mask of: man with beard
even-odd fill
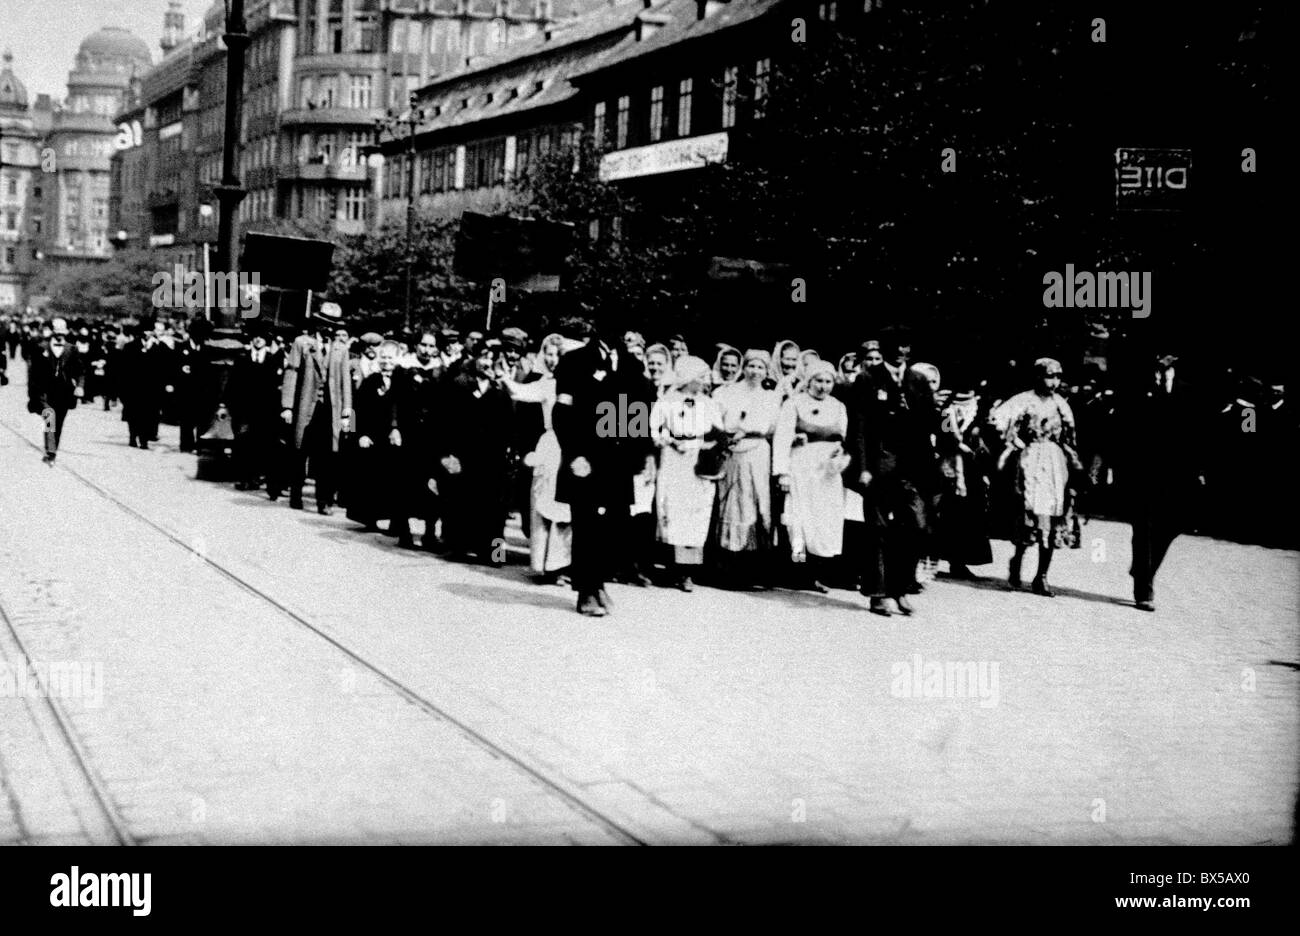
[[[48,347],[31,359],[28,378],[28,408],[31,413],[42,416],[45,426],[45,464],[54,465],[66,415],[84,395],[84,373],[83,360],[69,344],[69,329],[65,319],[57,318],[52,321]]]
[[[457,373],[450,377],[443,401],[441,423],[432,443],[437,460],[433,471],[442,507],[443,539],[455,561],[469,561],[471,557],[496,565],[505,565],[504,537],[512,405],[509,395],[494,376],[495,348],[483,342]]]
[[[235,488],[245,491],[258,489],[264,477],[270,500],[277,500],[283,488],[283,461],[279,443],[280,423],[276,418],[280,397],[284,358],[283,354],[270,348],[267,341],[268,327],[263,321],[253,321],[250,327],[250,347],[238,358],[233,378],[234,382],[236,452],[239,478]]]
[[[302,491],[310,461],[310,470],[316,485],[316,503],[318,514],[329,515],[332,511],[336,467],[341,435],[349,430],[352,416],[352,382],[349,370],[348,332],[335,317],[316,313],[313,334],[301,334],[293,343],[287,354],[281,392],[282,420],[292,427],[292,472],[290,480],[290,507],[303,510]]]
[[[654,457],[654,445],[649,432],[649,409],[656,396],[639,363],[621,344],[622,329],[614,316],[609,316],[598,331],[588,323],[580,325],[588,344],[561,357],[556,369],[556,402],[553,413],[553,424],[562,455],[555,500],[570,505],[573,537],[571,579],[578,596],[577,610],[587,616],[605,616],[613,606],[604,586],[618,569],[621,554],[626,551],[630,505],[634,499],[633,477]],[[626,413],[625,423],[610,431],[611,413],[617,421]]]
[[[933,397],[921,374],[915,375],[925,391],[914,385],[907,364],[908,345],[896,339],[882,345],[878,342],[863,343],[861,358],[866,364],[852,387],[848,452],[854,457],[847,476],[862,496],[866,537],[861,592],[870,599],[870,611],[887,617],[894,612],[909,615],[913,612],[906,595],[916,590],[916,567],[925,519],[924,503],[916,479],[930,466],[928,427],[932,421]]]
[[[398,536],[398,547],[415,548],[409,521],[412,516],[423,520],[425,527],[422,544],[424,549],[434,552],[437,548],[438,497],[430,488],[429,482],[434,476],[437,459],[433,456],[442,392],[443,361],[439,354],[437,338],[432,331],[424,331],[416,342],[414,355],[407,366],[400,369],[398,378],[403,384],[399,422],[403,434],[401,480],[402,490],[390,531]]]

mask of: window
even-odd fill
[[[323,186],[316,189],[315,209],[315,217],[327,219],[335,217],[335,201],[334,197],[335,193],[332,189]]]
[[[326,165],[333,164],[335,156],[335,136],[331,133],[329,134],[321,134],[318,139],[317,148],[318,154]]]
[[[680,138],[689,136],[691,131],[691,112],[693,93],[693,78],[684,78],[679,84],[677,127],[677,134]]]
[[[345,191],[344,200],[344,216],[347,220],[356,221],[363,220],[365,216],[366,198],[366,190],[361,187],[350,187]]]
[[[617,103],[616,148],[621,149],[627,147],[630,104],[630,96],[621,96]]]
[[[432,191],[433,177],[433,156],[432,152],[427,151],[421,154],[419,167],[420,183],[419,191],[423,194],[427,194]]]
[[[652,142],[657,142],[662,138],[664,111],[664,87],[660,85],[652,88],[650,99],[649,130],[649,137]]]
[[[331,51],[336,54],[344,52],[343,43],[343,0],[330,0],[328,16],[328,32]]]
[[[11,210],[6,212],[6,226],[7,230],[17,230],[17,211]]]
[[[768,93],[768,85],[771,65],[769,57],[756,61],[753,95],[754,104],[753,113],[755,119],[759,119],[764,115]]]
[[[824,2],[819,4],[818,11],[818,18],[824,21],[834,22],[837,18],[837,3],[833,0],[829,2]]]
[[[8,177],[6,186],[7,194],[11,196],[17,196],[17,180],[12,177]]]
[[[8,265],[13,265],[16,261],[16,249],[12,246],[7,246],[5,249],[5,260]]]
[[[529,168],[532,144],[532,136],[527,134],[521,134],[517,137],[516,148],[515,173],[516,177],[525,176]]]
[[[606,126],[605,115],[606,117],[606,103],[602,101],[596,103],[594,107],[593,138],[597,146],[601,146],[604,141]]]
[[[723,129],[734,127],[736,120],[736,106],[738,86],[738,68],[734,67],[724,68],[723,79],[722,108],[722,117],[721,124]]]
[[[317,94],[318,100],[318,106],[325,108],[332,108],[337,106],[337,84],[336,79],[332,76],[321,77],[319,81],[319,89]]]
[[[372,80],[371,75],[352,75],[350,81],[350,92],[349,105],[353,108],[371,108]]]

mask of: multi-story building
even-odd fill
[[[363,157],[363,149],[374,142],[378,120],[392,108],[404,108],[411,92],[441,73],[462,68],[467,58],[491,54],[509,42],[522,41],[597,0],[250,0],[245,13],[249,33],[237,169],[246,194],[238,209],[242,226],[283,218],[323,225],[341,233],[358,233],[366,228],[376,174]],[[177,41],[141,87],[142,98],[118,112],[124,148],[116,157],[115,226],[145,244],[210,242],[216,238],[216,201],[210,189],[221,181],[226,87],[225,7],[219,0],[206,12],[203,25],[191,39]],[[138,144],[127,145],[135,121],[144,129]],[[173,162],[163,149],[180,144],[180,162]]]
[[[52,153],[55,166],[53,174],[47,173],[40,205],[44,262],[55,265],[101,261],[111,256],[109,205],[111,161],[118,132],[114,119],[128,101],[132,79],[146,72],[153,59],[146,44],[125,29],[106,26],[81,42],[73,71],[69,75],[67,101],[56,111],[44,144]]]
[[[32,211],[42,201],[44,181],[41,170],[41,133],[32,114],[27,92],[12,70],[13,54],[6,50],[0,70],[0,311],[23,310],[27,305],[28,286],[34,273],[39,251],[36,238],[40,237],[42,221],[39,210]]]
[[[409,192],[420,210],[435,216],[457,217],[466,209],[493,212],[506,203],[509,183],[553,150],[576,143],[582,129],[587,109],[570,77],[630,42],[646,37],[669,20],[668,11],[678,0],[604,0],[577,18],[546,29],[495,54],[471,60],[466,66],[425,86],[416,93],[416,108],[425,114],[414,135],[414,156],[406,131],[382,139],[383,168],[377,191],[380,221],[401,217]],[[407,185],[413,174],[414,190]]]

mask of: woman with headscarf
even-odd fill
[[[507,378],[503,382],[515,403],[540,404],[543,431],[523,461],[532,471],[529,499],[530,523],[528,530],[531,568],[538,584],[554,584],[571,562],[571,518],[569,505],[556,500],[557,479],[561,464],[560,447],[552,427],[552,413],[556,398],[554,370],[564,352],[571,349],[570,342],[557,332],[543,338],[530,380],[520,383]]]
[[[723,433],[721,413],[717,404],[708,396],[711,374],[708,364],[697,356],[684,355],[674,369],[673,390],[652,407],[650,420],[652,436],[660,448],[656,496],[659,541],[672,547],[677,586],[686,592],[694,588],[689,570],[703,563],[703,547],[707,541],[715,496],[716,481],[699,476],[696,470],[701,450],[715,446]]]
[[[1006,404],[1005,447],[998,466],[1012,466],[1021,512],[1009,574],[1009,585],[1014,589],[1021,588],[1021,563],[1029,545],[1038,545],[1039,564],[1031,587],[1035,593],[1049,597],[1054,595],[1045,582],[1054,550],[1062,547],[1079,548],[1081,538],[1070,481],[1070,470],[1082,471],[1075,446],[1075,420],[1069,404],[1057,391],[1060,385],[1062,369],[1059,362],[1050,358],[1039,358],[1033,366],[1038,380],[1035,388],[1015,395]]]
[[[781,523],[787,530],[793,561],[807,564],[805,586],[823,594],[827,590],[820,580],[824,573],[825,561],[841,555],[844,523],[844,487],[841,475],[850,460],[843,447],[848,428],[847,407],[831,395],[836,369],[828,361],[813,362],[805,376],[806,390],[793,396],[782,405],[775,428],[772,471],[786,497]]]
[[[857,352],[848,352],[839,359],[836,378],[836,388],[851,386],[860,371],[860,367]]]
[[[730,561],[724,573],[734,585],[740,577],[734,561],[742,554],[762,554],[772,544],[771,479],[771,441],[780,409],[780,400],[776,391],[763,387],[770,370],[770,357],[762,350],[751,349],[744,354],[740,380],[716,389],[714,399],[721,411],[723,427],[730,439],[729,451],[718,486],[715,537],[718,547]],[[753,567],[750,581],[756,584],[763,570]]]
[[[671,353],[668,347],[660,342],[648,347],[645,352],[645,372],[656,392],[656,399],[662,399],[670,388],[672,376],[672,364]]]
[[[771,388],[778,390],[782,404],[798,389],[800,378],[800,348],[796,342],[787,339],[777,343],[772,352],[771,365]]]
[[[741,375],[742,357],[741,352],[736,348],[727,344],[718,344],[719,351],[716,356],[712,371],[712,388],[715,393],[718,388],[731,384],[740,379]]]

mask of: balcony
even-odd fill
[[[366,183],[368,178],[368,170],[365,164],[345,167],[334,163],[324,163],[305,160],[298,160],[280,165],[279,179],[295,179],[303,181],[323,181],[334,180],[343,182]]]
[[[279,119],[281,127],[300,126],[363,126],[369,129],[373,129],[375,119],[383,115],[380,108],[346,108],[336,107],[311,109],[297,108],[284,111]]]

